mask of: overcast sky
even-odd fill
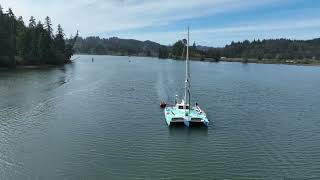
[[[191,32],[191,41],[195,41],[197,44],[213,46],[223,46],[233,41],[241,41],[247,39],[251,40],[255,39],[272,38],[310,39],[320,37],[320,1],[312,0],[50,0],[1,0],[0,4],[5,10],[9,7],[12,8],[16,16],[23,16],[25,21],[32,15],[38,20],[42,21],[47,15],[50,16],[55,27],[59,22],[64,29],[66,35],[74,34],[78,29],[81,36],[97,36],[106,37],[117,36],[121,38],[130,38],[142,40],[150,40],[165,44],[171,44],[186,35],[186,27],[190,24]]]

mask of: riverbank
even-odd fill
[[[304,59],[288,60],[270,59],[260,59],[262,60],[250,58],[246,59],[242,58],[221,58],[220,61],[227,62],[234,62],[249,63],[266,64],[279,64],[292,65],[296,65],[313,66],[320,66],[320,60]]]
[[[16,66],[15,68],[4,67],[0,67],[0,70],[10,70],[14,69],[14,70],[29,69],[45,69],[55,67],[57,66],[51,65],[18,65],[20,66]]]
[[[19,69],[42,69],[56,67],[63,66],[63,65],[72,63],[73,60],[76,60],[74,59],[70,60],[66,60],[62,63],[52,64],[43,64],[45,63],[39,64],[34,64],[29,63],[22,58],[18,56],[15,57],[15,62],[10,62],[10,60],[6,57],[7,58],[0,57],[0,70],[4,70]]]
[[[306,59],[287,60],[271,59],[260,59],[262,60],[251,58],[246,59],[242,58],[229,58],[223,57],[219,59],[209,58],[194,57],[190,57],[190,60],[195,61],[214,62],[238,62],[246,64],[248,63],[263,64],[278,64],[291,65],[310,66],[320,66],[320,60]],[[126,56],[129,57],[144,57],[157,58],[159,57],[153,56],[136,56],[132,55],[134,56]],[[170,57],[166,58],[158,58],[161,59],[166,59],[181,60],[185,60],[183,59],[177,59]],[[77,55],[91,55],[96,56],[96,55],[100,56],[97,54],[74,54]],[[108,55],[111,56],[122,56],[120,55]]]
[[[259,64],[277,64],[292,65],[311,66],[320,66],[320,60],[311,60],[307,59],[295,60],[286,60],[268,59],[264,59],[260,60],[251,58],[246,59],[242,58],[222,58],[218,59],[208,58],[198,58],[190,57],[190,60],[195,61],[214,62],[238,62],[246,64],[252,63]],[[173,59],[176,60],[182,60],[180,59]]]
[[[34,69],[46,69],[53,68],[61,66],[65,65],[64,64],[60,65],[56,65],[47,64],[43,65],[17,65],[17,66],[13,68],[5,67],[0,67],[0,70],[19,70]],[[69,64],[71,63],[66,63]]]

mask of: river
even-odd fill
[[[0,179],[8,180],[31,179],[199,179],[275,179],[294,178],[299,179],[320,178],[320,67],[230,63],[191,62],[191,71],[192,97],[206,112],[212,124],[207,128],[198,127],[188,128],[180,127],[170,128],[166,125],[163,111],[158,107],[161,100],[172,103],[176,94],[182,97],[184,82],[184,61],[160,60],[153,58],[77,55],[78,59],[74,63],[55,68],[0,71]]]

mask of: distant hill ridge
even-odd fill
[[[246,40],[242,42],[234,42],[221,48],[217,48],[193,44],[190,48],[190,56],[196,59],[202,60],[209,59],[216,61],[220,60],[221,57],[228,58],[236,58],[244,60],[249,59],[255,59],[260,61],[265,60],[275,60],[281,63],[285,60],[320,60],[320,38],[315,38],[317,39],[305,40],[275,39],[250,41]],[[181,58],[183,50],[183,42],[180,40],[172,45],[167,46],[151,41],[141,41],[133,39],[122,39],[115,37],[108,38],[92,37],[83,38],[79,37],[75,45],[75,51],[78,53],[92,54],[111,55],[140,56],[149,56],[167,58],[169,57],[177,59]]]
[[[96,54],[104,55],[105,54],[116,55],[149,56],[158,56],[159,47],[162,46],[158,43],[147,40],[148,41],[141,41],[133,39],[122,39],[115,37],[108,38],[92,37],[83,38],[79,37],[75,45],[75,49],[77,53]]]

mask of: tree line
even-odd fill
[[[157,56],[158,54],[159,48],[161,45],[157,43],[150,41],[142,41],[131,39],[121,39],[116,37],[106,38],[95,37],[94,36],[92,37],[83,38],[81,37],[78,38],[74,48],[75,48],[76,53],[92,54],[105,55],[112,55],[133,56]]]
[[[250,58],[254,58],[260,60],[266,59],[283,60],[293,60],[314,59],[312,60],[320,59],[320,39],[306,40],[301,40],[279,39],[272,39],[268,40],[255,40],[251,42],[247,40],[242,42],[236,42],[238,43],[233,42],[220,50],[221,55],[227,57],[236,57],[245,59]]]
[[[17,18],[10,7],[6,13],[4,12],[0,5],[0,67],[9,67],[13,68],[19,65],[43,65],[48,64],[57,65],[70,62],[70,59],[74,52],[73,47],[78,36],[78,32],[77,31],[76,36],[66,40],[63,30],[60,24],[59,24],[55,33],[52,26],[51,19],[47,16],[42,24],[41,20],[37,22],[35,18],[31,16],[27,25],[24,22],[21,16]]]
[[[250,41],[246,40],[242,42],[233,42],[229,45],[222,48],[214,48],[212,47],[200,48],[194,45],[190,47],[191,51],[190,56],[195,58],[199,58],[203,60],[208,59],[214,61],[218,61],[222,59],[231,59],[235,58],[240,59],[244,62],[249,61],[247,60],[252,59],[255,61],[260,61],[285,62],[289,60],[295,61],[299,61],[301,63],[307,63],[313,61],[320,61],[320,39],[306,40],[300,40],[278,39],[271,39],[269,40],[258,40]],[[172,52],[173,58],[180,57],[183,50],[183,46],[182,41],[178,41],[173,45]]]
[[[303,63],[309,60],[316,61],[320,59],[320,39],[306,40],[273,39],[268,40],[258,40],[250,41],[246,40],[242,42],[234,42],[221,48],[198,46],[194,43],[190,47],[190,58],[200,60],[219,61],[222,59],[234,59],[232,58],[240,59],[244,62],[248,61],[248,59],[253,59],[256,61],[262,61],[283,62],[287,60],[298,60]],[[96,37],[89,37],[85,38],[79,38],[75,46],[76,53],[95,54],[124,55],[135,56],[150,56],[164,58],[183,59],[185,55],[184,49],[185,47],[184,40],[180,40],[172,45],[166,46],[150,41],[145,41],[131,40],[116,38],[115,37],[107,39]]]
[[[87,37],[85,38],[79,37],[76,42],[74,48],[76,53],[88,54],[109,55],[132,56],[141,56],[178,59],[182,57],[182,51],[185,46],[182,41],[182,40],[177,42],[172,46],[168,46],[162,45],[158,43],[150,41],[142,41],[131,39],[121,39],[116,37],[106,38],[102,38],[93,36],[91,37]],[[192,46],[190,49],[190,55],[193,57],[202,57],[204,52],[198,51],[196,47]]]

